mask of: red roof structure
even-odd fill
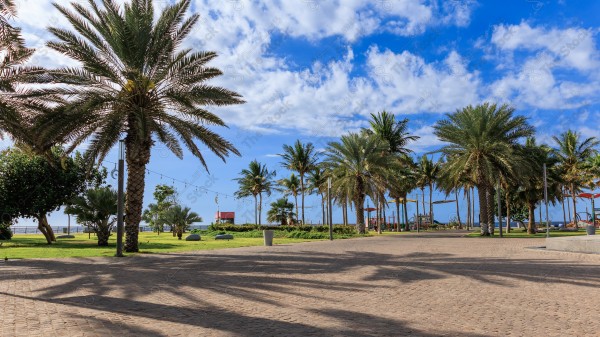
[[[235,212],[216,212],[215,217],[215,219],[234,219],[235,217]]]
[[[600,193],[598,194],[586,193],[582,193],[577,196],[581,198],[591,199],[595,199],[599,197],[600,197]]]

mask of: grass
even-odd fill
[[[503,236],[507,238],[546,238],[546,231],[539,233],[531,235],[521,229],[512,229],[510,233],[503,232]],[[586,229],[580,229],[576,232],[562,231],[550,231],[550,237],[556,237],[573,236],[586,235]],[[472,232],[467,235],[469,237],[481,237],[479,229],[475,230],[477,231]],[[494,237],[499,237],[497,228]]]
[[[92,234],[90,239],[87,234],[77,234],[71,239],[59,239],[51,245],[47,244],[43,235],[17,234],[10,241],[1,241],[0,252],[0,259],[4,258],[13,259],[42,258],[92,257],[114,256],[116,249],[116,235],[111,235],[108,247],[98,247],[96,237]],[[201,233],[202,241],[191,241],[179,240],[168,233],[163,233],[159,235],[155,233],[143,232],[139,234],[140,254],[178,252],[256,246],[263,245],[263,238],[255,234],[241,233],[232,233],[236,239],[230,240],[214,240],[214,233]],[[288,238],[275,236],[274,245],[323,240],[321,239]]]

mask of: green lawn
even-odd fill
[[[521,229],[514,229],[509,233],[503,232],[503,236],[509,238],[546,238],[546,232],[539,233],[531,235]],[[550,237],[576,236],[582,235],[586,235],[586,230],[580,228],[578,232],[556,231],[550,231]],[[479,232],[481,231],[477,230],[467,235],[469,237],[481,237]],[[497,228],[494,237],[499,237]]]
[[[88,239],[88,234],[76,234],[74,239],[59,239],[51,245],[47,245],[43,235],[15,234],[10,241],[0,241],[0,258],[18,259],[27,258],[52,258],[83,257],[114,256],[116,249],[116,235],[111,236],[108,247],[98,247],[96,237],[92,234],[91,239]],[[169,233],[158,234],[146,232],[139,235],[140,253],[159,253],[201,250],[209,250],[263,245],[262,237],[246,237],[241,233],[234,233],[235,240],[214,240],[214,235],[202,235],[202,241],[192,241],[178,240]],[[320,239],[303,239],[274,237],[274,245],[312,241],[316,241]]]

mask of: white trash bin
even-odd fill
[[[274,231],[272,230],[263,230],[264,244],[266,246],[272,246],[273,244]]]

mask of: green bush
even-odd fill
[[[12,231],[10,227],[10,224],[0,224],[0,240],[11,240],[11,239],[13,235]]]

